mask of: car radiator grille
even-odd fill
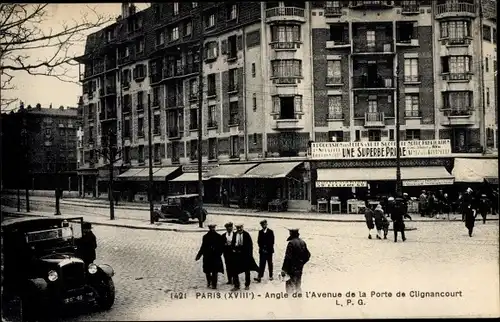
[[[61,267],[61,280],[65,289],[73,289],[82,287],[86,283],[84,282],[85,274],[85,265],[82,263],[71,263]]]

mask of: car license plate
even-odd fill
[[[77,296],[76,296],[64,299],[64,303],[67,304],[78,302],[84,301],[83,300],[83,295],[79,295]]]

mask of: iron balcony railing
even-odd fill
[[[391,7],[395,4],[394,3],[393,1],[350,1],[348,5],[352,8],[363,8],[368,7],[372,8],[381,7]]]
[[[420,117],[421,115],[421,111],[419,110],[406,110],[405,113],[405,117]]]
[[[343,120],[344,118],[344,116],[342,112],[329,112],[327,115],[327,119],[332,120]]]
[[[371,78],[364,76],[354,76],[353,79],[353,88],[358,88],[356,89],[365,88],[376,89],[389,88],[393,88],[394,86],[393,82],[392,77],[385,77]]]
[[[325,6],[325,11],[324,13],[325,17],[337,16],[342,15],[342,8],[340,7],[335,7]]]
[[[472,75],[471,74],[470,72],[464,72],[460,73],[443,73],[442,76],[444,80],[453,81],[465,81],[470,80]]]
[[[354,46],[354,52],[357,53],[393,53],[393,48],[392,43],[379,43],[377,42],[373,44],[363,43],[356,43],[355,41]],[[391,40],[386,40],[389,41]]]
[[[471,116],[473,111],[474,110],[470,107],[454,108],[446,107],[448,108],[443,109],[444,114],[446,117],[463,116]]]
[[[404,14],[405,13],[419,13],[419,8],[418,1],[402,1],[401,7],[402,5],[402,11],[400,11]]]
[[[340,76],[336,77],[327,77],[326,80],[326,84],[342,84],[342,77]]]
[[[217,126],[217,122],[214,120],[209,120],[207,126],[210,128],[216,128]]]
[[[278,17],[279,16],[293,16],[305,18],[305,9],[301,8],[293,7],[274,7],[276,8],[271,8],[266,10],[266,18]]]
[[[365,115],[365,125],[384,125],[385,117],[385,116],[384,112],[366,112]]]
[[[420,82],[420,75],[405,75],[403,78],[403,79],[405,83],[409,83]]]
[[[180,131],[178,126],[176,125],[172,127],[167,131],[167,136],[170,138],[176,138],[180,137]]]
[[[469,13],[473,14],[476,13],[476,8],[475,4],[467,3],[466,3],[449,2],[449,3],[437,5],[436,10],[437,8],[437,14],[450,13]]]

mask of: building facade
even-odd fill
[[[85,66],[81,79],[83,83],[83,151],[79,171],[82,190],[93,197],[106,192],[106,173],[102,150],[111,146],[121,151],[122,159],[115,164],[122,198],[144,199],[147,161],[149,157],[148,134],[151,125],[157,198],[173,193],[196,191],[196,178],[191,172],[197,170],[197,153],[202,153],[204,168],[207,172],[204,194],[208,201],[219,201],[225,188],[231,201],[287,199],[291,208],[307,208],[315,198],[315,168],[307,155],[311,142],[359,142],[395,140],[395,110],[399,108],[401,140],[451,140],[451,153],[481,154],[486,144],[486,114],[481,93],[485,87],[481,58],[484,51],[480,2],[471,0],[457,1],[352,1],[216,3],[178,2],[158,4],[139,12],[129,3],[122,4],[122,13],[116,23],[88,37],[85,54],[80,60]],[[198,130],[203,132],[202,150],[198,151]],[[197,124],[201,106],[203,124]],[[492,126],[496,138],[496,122]],[[148,106],[152,116],[148,121]]]
[[[4,188],[26,188],[40,190],[54,190],[57,186],[66,191],[74,191],[78,190],[76,173],[77,167],[76,149],[77,145],[77,124],[78,120],[77,109],[72,107],[42,108],[39,103],[35,107],[22,105],[17,111],[2,115],[2,165],[2,177]]]

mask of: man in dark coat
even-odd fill
[[[284,277],[287,273],[290,278],[286,283],[286,292],[290,294],[294,292],[301,292],[301,280],[304,266],[309,260],[311,255],[305,242],[300,238],[299,229],[290,229],[290,235],[287,240],[288,242],[282,268],[282,273],[280,274]]]
[[[195,258],[197,262],[203,255],[203,271],[206,275],[207,283],[207,287],[212,287],[212,289],[217,289],[217,283],[218,273],[224,273],[223,266],[221,255],[222,256],[224,244],[223,241],[222,236],[217,233],[215,229],[216,225],[210,224],[212,225],[208,225],[209,231],[204,235],[202,240],[202,244]]]
[[[408,217],[405,211],[405,208],[403,199],[398,197],[395,201],[393,209],[391,214],[391,218],[393,222],[394,238],[394,242],[397,242],[397,238],[398,232],[401,232],[403,243],[406,239],[405,234],[404,228],[405,230],[404,219],[406,217]]]
[[[486,222],[487,215],[491,208],[490,202],[486,195],[484,194],[482,194],[479,201],[478,208],[479,212],[481,215],[483,220],[483,224],[487,223]]]
[[[82,237],[76,241],[77,251],[77,256],[83,260],[87,265],[94,262],[96,258],[96,252],[97,244],[96,237],[92,231],[92,227],[91,223],[87,222],[83,222],[82,227]]]
[[[264,274],[266,263],[267,262],[269,273],[269,279],[273,281],[273,258],[275,238],[274,233],[267,225],[267,219],[260,222],[262,228],[259,232],[258,236],[259,256],[259,273],[258,278],[255,278],[255,281],[260,282]]]
[[[233,264],[234,262],[233,271],[233,279],[234,287],[231,291],[236,291],[240,289],[239,273],[245,273],[245,289],[248,290],[250,285],[251,279],[250,272],[253,271],[259,272],[259,268],[256,263],[253,257],[253,242],[251,237],[249,233],[243,230],[243,226],[244,225],[240,224],[236,226],[236,232],[233,236],[232,244],[233,250]]]
[[[234,234],[233,227],[233,222],[229,222],[225,224],[226,232],[222,235],[224,243],[224,247],[223,252],[225,264],[226,266],[227,284],[233,284],[233,274],[234,276],[233,269],[234,264],[233,261],[233,252],[232,243]]]

